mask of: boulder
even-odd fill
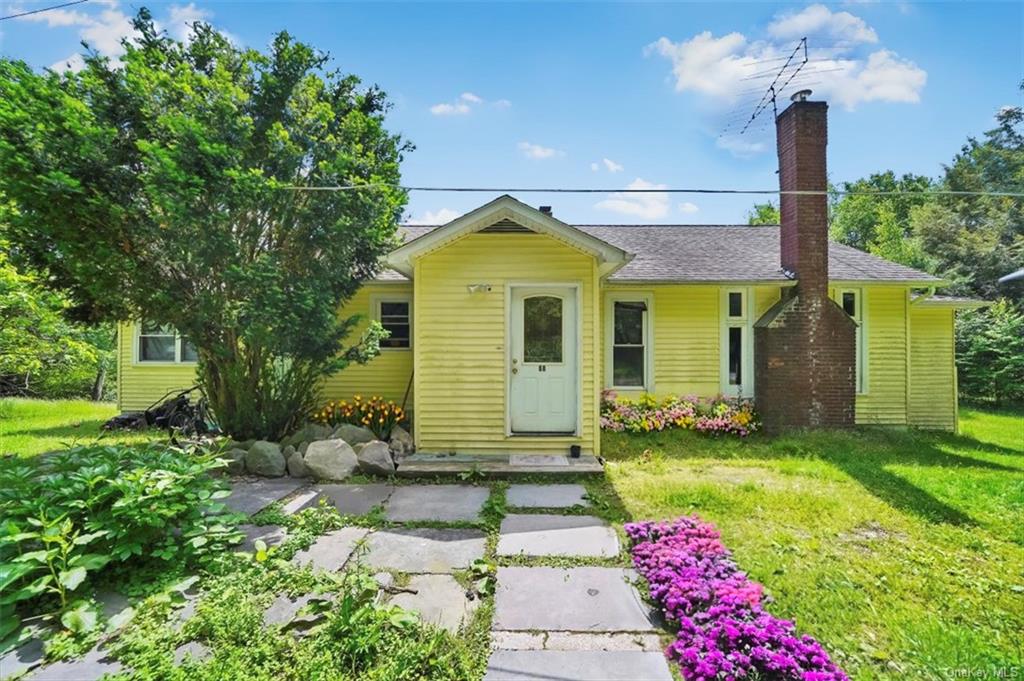
[[[357,454],[357,458],[361,470],[368,474],[387,476],[393,475],[395,471],[395,466],[391,456],[390,450],[387,444],[377,440],[363,444]]]
[[[396,459],[413,453],[415,449],[413,438],[405,429],[400,426],[396,425],[392,430],[390,437],[390,449]]]
[[[278,444],[261,440],[255,442],[244,455],[245,466],[248,472],[258,475],[272,477],[279,477],[284,475],[286,470],[286,462]]]
[[[351,446],[341,438],[311,442],[304,457],[304,462],[313,477],[326,480],[344,480],[358,467],[358,460]]]
[[[304,456],[309,446],[310,442],[303,442],[297,446],[298,453]]]
[[[286,458],[288,474],[292,477],[299,478],[310,477],[310,471],[304,460],[303,455],[291,448],[292,452]]]
[[[334,438],[341,439],[353,446],[357,444],[369,442],[377,438],[372,431],[364,427],[351,424],[342,424],[336,428],[333,434]]]
[[[243,475],[245,472],[245,459],[247,453],[245,449],[237,448],[233,448],[225,452],[221,457],[227,459],[227,473],[231,475]]]

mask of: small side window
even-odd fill
[[[403,300],[381,300],[378,306],[378,318],[383,328],[391,334],[385,339],[381,341],[381,348],[407,349],[411,347],[411,325],[410,302]]]
[[[173,328],[158,325],[151,322],[143,322],[140,327],[138,356],[139,362],[176,362],[176,335]]]

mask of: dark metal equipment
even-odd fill
[[[187,437],[215,434],[220,431],[212,419],[209,409],[208,401],[198,385],[182,391],[171,390],[141,412],[129,412],[114,417],[104,424],[104,430],[115,430],[119,429],[138,430],[154,427],[168,431],[173,440],[178,434]],[[198,392],[198,399],[193,401],[192,394]]]

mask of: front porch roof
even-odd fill
[[[407,242],[386,256],[386,265],[412,279],[415,260],[425,254],[443,247],[465,235],[485,229],[505,220],[509,220],[531,231],[551,237],[594,257],[597,261],[600,275],[604,277],[620,269],[632,260],[633,254],[561,221],[508,195],[504,195],[444,225]]]

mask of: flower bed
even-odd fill
[[[403,422],[406,416],[405,411],[394,402],[375,396],[365,399],[357,394],[352,401],[342,400],[329,402],[314,413],[314,419],[321,423],[334,427],[344,423],[365,427],[372,431],[378,439],[387,440],[395,426]]]
[[[646,393],[635,399],[619,397],[612,391],[607,390],[602,393],[600,424],[603,430],[634,432],[649,432],[677,428],[688,429],[709,434],[733,434],[743,437],[755,432],[761,425],[750,401],[729,399],[720,397],[704,400],[694,396],[683,397],[669,396],[660,401]]]
[[[678,663],[684,679],[703,681],[743,679],[800,679],[804,681],[836,681],[849,679],[832,661],[819,642],[809,636],[797,636],[793,622],[779,619],[763,610],[763,586],[752,581],[739,569],[714,526],[693,516],[680,518],[672,522],[642,522],[626,524],[625,530],[633,545],[631,551],[635,567],[649,584],[651,597],[663,610],[668,621],[678,627],[677,638],[665,652],[668,657]]]

